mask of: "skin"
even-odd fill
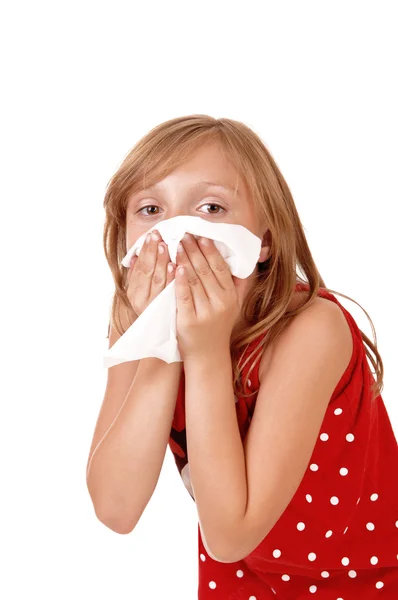
[[[180,215],[198,216],[212,222],[241,224],[263,240],[258,262],[264,262],[269,256],[271,238],[269,228],[261,225],[247,187],[235,168],[222,151],[218,143],[209,143],[193,153],[187,160],[166,177],[161,180],[151,189],[143,190],[131,195],[128,202],[126,214],[126,245],[129,249],[139,237],[158,222]],[[237,290],[240,306],[250,290],[256,275],[256,269],[245,281],[233,277],[233,282],[238,283]],[[293,294],[289,309],[293,309],[304,301],[307,292],[301,291]],[[202,181],[218,182],[230,187],[230,190],[215,186],[200,185]],[[268,360],[272,347],[263,355],[260,371],[262,372]],[[316,303],[324,303],[329,301],[317,297]],[[239,317],[234,326],[235,331],[239,329]]]
[[[331,394],[347,365],[352,351],[351,331],[339,308],[328,300],[320,298],[294,319],[263,356],[259,370],[260,382],[255,412],[243,445],[237,423],[229,346],[230,332],[242,300],[249,291],[256,272],[235,287],[230,271],[206,267],[221,265],[222,257],[212,243],[202,249],[197,242],[183,241],[183,251],[177,259],[177,265],[184,265],[185,274],[176,276],[177,332],[184,362],[186,431],[191,483],[195,498],[205,547],[210,556],[222,562],[234,562],[249,554],[269,532],[290,501],[307,467]],[[142,192],[131,198],[127,218],[127,246],[158,221],[179,215],[200,215],[217,222],[241,224],[263,240],[259,261],[266,260],[270,248],[268,230],[260,228],[247,191],[235,170],[215,145],[203,148],[161,182],[162,189]],[[195,189],[194,185],[203,180],[222,181],[233,188],[238,185],[239,197],[218,188]],[[159,215],[146,217],[137,210],[147,205],[159,206]],[[225,208],[220,217],[206,211],[213,202]],[[236,293],[242,294],[238,303]],[[273,351],[272,360],[266,361]]]
[[[259,262],[264,262],[268,257],[270,247],[269,242],[269,229],[260,226],[252,205],[247,187],[230,161],[225,158],[218,144],[212,143],[195,152],[193,156],[157,184],[158,188],[133,194],[129,199],[126,217],[126,244],[128,249],[147,230],[158,222],[180,215],[198,216],[212,222],[241,224],[263,240]],[[250,288],[256,273],[255,269],[240,289],[240,302],[244,298]],[[233,189],[229,191],[221,187],[200,185],[201,181],[220,182]],[[237,187],[237,195],[233,192]]]
[[[218,143],[209,143],[197,151],[184,163],[156,184],[156,188],[141,191],[131,195],[127,206],[126,221],[126,245],[129,249],[139,237],[158,222],[180,215],[198,216],[212,222],[240,224],[262,239],[262,247],[258,262],[263,262],[268,258],[270,249],[270,232],[267,226],[261,226],[246,185],[231,162],[225,157]],[[256,274],[255,269],[239,290],[241,304],[250,289]],[[233,189],[227,190],[221,187],[200,185],[201,181],[219,182]],[[291,307],[295,305],[306,292],[299,292],[293,297]]]

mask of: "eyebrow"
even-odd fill
[[[238,188],[232,188],[232,187],[221,182],[202,181],[197,183],[194,187],[199,187],[199,186],[203,187],[208,186],[208,187],[212,186],[217,187],[221,187],[227,190],[228,191],[233,192],[238,195]]]
[[[238,197],[239,193],[237,186],[236,188],[232,188],[232,187],[221,182],[201,181],[193,185],[192,187],[210,187],[210,186],[223,188],[228,191],[234,193]],[[154,184],[154,185],[147,187],[140,191],[155,189],[161,189],[161,186],[158,184]]]

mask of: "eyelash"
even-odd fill
[[[222,209],[222,211],[226,212],[224,208],[216,203],[207,203],[201,206],[217,206],[217,207]],[[139,213],[145,209],[150,207],[154,207],[159,208],[155,205],[147,205],[136,211]],[[217,216],[223,213],[206,213],[209,215],[213,215]],[[142,216],[146,217],[157,216],[157,214],[155,214],[149,215],[147,214]]]

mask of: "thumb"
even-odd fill
[[[132,257],[126,279],[127,285],[129,285],[130,280],[132,272],[134,268],[134,266],[138,257],[137,255],[136,255]]]

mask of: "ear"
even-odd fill
[[[270,250],[271,246],[271,234],[269,229],[263,234],[262,239],[262,244],[260,254],[258,261],[259,262],[265,262],[269,257]]]

